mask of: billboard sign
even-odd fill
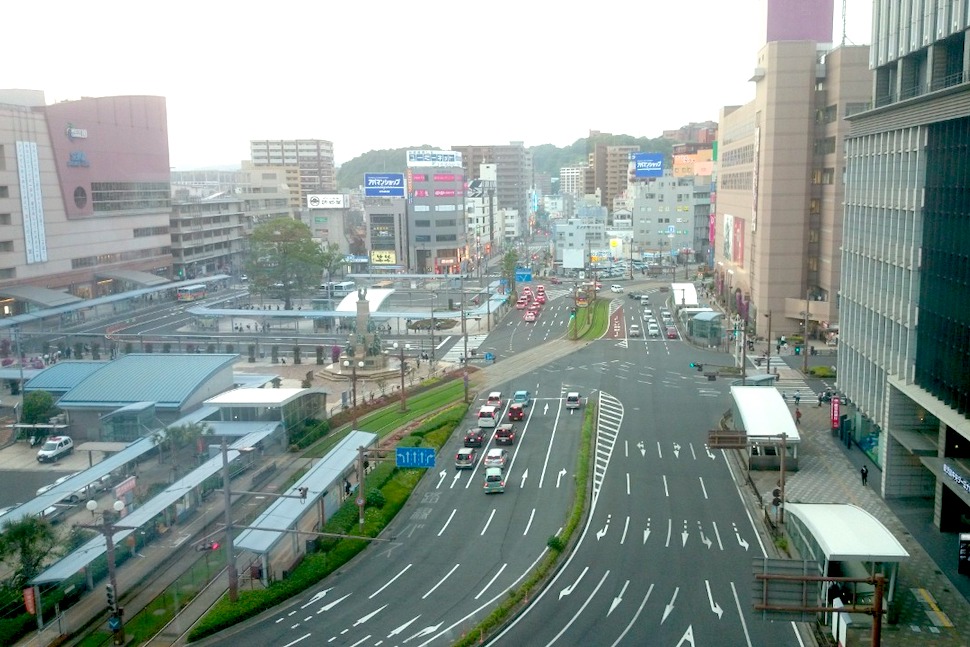
[[[460,152],[456,151],[422,150],[408,150],[406,153],[407,166],[410,168],[419,167],[462,167],[462,156]]]
[[[370,255],[370,261],[372,265],[394,265],[397,263],[396,256],[396,252],[392,250],[371,250]]]
[[[635,178],[663,177],[663,153],[634,153],[633,156]]]
[[[307,205],[309,209],[342,209],[347,207],[344,194],[311,194],[307,196]]]
[[[364,197],[405,197],[405,185],[404,174],[398,173],[365,173],[364,188]]]

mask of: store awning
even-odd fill
[[[152,287],[162,285],[170,282],[170,280],[150,273],[133,270],[119,269],[95,271],[95,277],[100,278],[122,280],[143,287]]]
[[[26,285],[0,287],[0,297],[10,297],[22,301],[27,301],[42,307],[51,308],[80,302],[82,299],[71,294],[42,287]]]

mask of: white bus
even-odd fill
[[[320,291],[325,294],[331,297],[343,297],[353,293],[356,289],[356,284],[352,281],[345,281],[341,282],[329,282],[325,283],[320,286]]]

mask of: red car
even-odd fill
[[[563,282],[557,277],[551,277],[550,279],[550,283],[554,285],[559,285]]]
[[[524,418],[524,409],[523,405],[519,403],[515,403],[509,407],[508,416],[509,420],[516,421],[522,421]]]
[[[521,310],[526,308],[529,302],[528,298],[522,295],[517,301],[515,307]]]
[[[524,316],[524,322],[535,322],[538,316],[538,312],[534,310],[527,310]]]
[[[495,445],[506,444],[510,445],[514,444],[516,434],[513,425],[507,423],[499,425],[494,435]]]
[[[678,337],[677,331],[676,327],[666,327],[666,335],[668,339],[677,339]]]
[[[536,299],[536,303],[540,304],[544,304],[546,301],[546,294],[541,292],[537,294]]]

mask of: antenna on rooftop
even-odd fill
[[[842,35],[840,47],[845,47],[847,38],[846,35],[846,10],[847,0],[842,0],[841,5]]]

